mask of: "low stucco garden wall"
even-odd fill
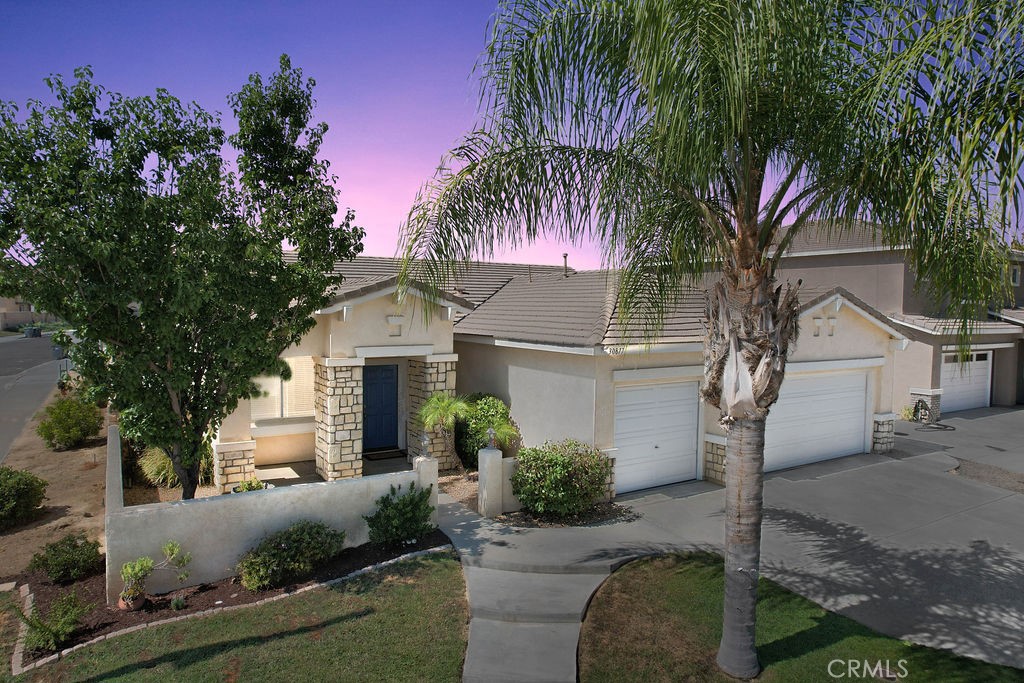
[[[413,481],[420,487],[434,486],[430,502],[435,508],[433,520],[436,524],[437,486],[437,461],[429,458],[416,458],[413,471],[281,487],[274,489],[183,501],[124,507],[123,502],[120,437],[116,426],[111,426],[108,435],[105,529],[106,557],[106,590],[108,602],[115,602],[122,586],[119,567],[146,554],[159,562],[162,557],[161,547],[169,540],[178,541],[192,556],[187,582],[179,585],[172,571],[156,571],[147,582],[146,592],[158,593],[226,578],[235,574],[235,566],[240,557],[264,537],[303,519],[319,521],[346,532],[346,546],[358,546],[368,541],[368,527],[362,516],[375,512],[377,499],[400,485],[405,491]]]

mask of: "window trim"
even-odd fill
[[[1021,265],[1011,265],[1010,270],[1010,278],[1011,286],[1015,287],[1019,287],[1021,284]]]

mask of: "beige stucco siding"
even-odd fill
[[[1017,402],[1018,343],[1011,348],[995,350],[993,360],[992,401],[993,405],[1000,406],[1015,406]]]
[[[941,358],[936,359],[935,347],[930,344],[919,341],[910,341],[906,349],[897,355],[892,390],[894,408],[897,412],[907,406],[913,406],[913,401],[910,395],[910,388],[930,389],[938,388],[940,383],[938,373],[940,369]]]
[[[314,460],[315,456],[314,445],[314,435],[311,431],[306,433],[286,435],[256,437],[255,460],[255,465],[259,466],[301,461]]]
[[[874,251],[863,253],[841,253],[802,257],[794,256],[783,259],[776,278],[781,282],[802,280],[804,290],[823,290],[841,286],[882,312],[893,312],[902,311],[904,307],[906,269],[902,252]]]
[[[459,355],[456,391],[461,394],[480,392],[493,394],[510,404],[512,416],[522,432],[524,445],[530,446],[571,437],[594,444],[595,368],[595,357],[538,350],[501,347],[469,342],[455,341],[455,352]]]
[[[383,296],[355,305],[345,321],[340,312],[328,316],[327,348],[331,357],[356,357],[358,347],[401,346],[432,346],[432,354],[447,354],[453,352],[453,322],[441,320],[440,316],[434,316],[427,326],[423,306],[414,300],[400,308],[394,301],[392,295]],[[403,316],[403,320],[396,324],[388,319],[393,316]]]

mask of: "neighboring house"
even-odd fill
[[[969,360],[963,364],[957,356],[957,321],[944,317],[940,303],[929,301],[924,291],[916,290],[917,281],[905,248],[890,249],[877,241],[871,225],[861,223],[856,229],[839,235],[830,234],[816,225],[809,225],[794,239],[781,263],[778,275],[780,281],[803,280],[805,292],[839,285],[851,291],[888,318],[889,323],[911,339],[908,348],[901,356],[892,384],[893,404],[896,410],[923,400],[928,403],[935,419],[942,413],[992,405],[1010,406],[1024,398],[1024,360],[1022,322],[1013,321],[1017,309],[1006,310],[1007,317],[978,321],[973,329]],[[1010,274],[1016,301],[1024,297],[1018,252]]]
[[[1014,250],[1011,253],[1011,261],[1009,277],[1012,290],[1012,300],[1003,308],[990,311],[991,317],[996,320],[1019,326],[1024,328],[1024,277],[1024,251]],[[1016,402],[1024,405],[1024,341],[1018,349],[1016,375],[1017,387]]]
[[[0,297],[0,330],[16,330],[23,325],[54,321],[55,317],[48,313],[35,311],[33,306],[19,298],[5,297]]]

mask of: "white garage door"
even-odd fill
[[[778,402],[770,409],[766,427],[765,446],[765,471],[771,471],[842,456],[865,452],[867,406],[866,401],[867,376],[864,372],[805,376],[792,375],[785,377]]]
[[[989,406],[991,370],[991,351],[972,353],[969,362],[961,366],[956,354],[944,354],[941,375],[941,387],[943,391],[940,405],[942,414],[955,411]]]
[[[699,403],[697,382],[681,382],[617,387],[615,393],[615,487],[617,494],[696,478]]]

